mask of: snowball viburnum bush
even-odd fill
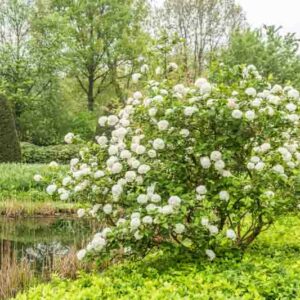
[[[157,246],[176,244],[207,255],[210,260],[215,259],[218,246],[226,244],[246,248],[261,231],[274,222],[278,216],[297,209],[299,203],[295,194],[295,186],[300,160],[300,152],[298,143],[300,102],[299,93],[291,87],[271,86],[259,76],[255,68],[251,67],[240,72],[240,81],[229,85],[209,83],[206,79],[197,79],[195,86],[172,85],[167,81],[160,82],[149,81],[144,92],[135,92],[118,114],[99,118],[99,126],[111,128],[111,134],[97,137],[98,144],[89,145],[81,151],[79,156],[71,161],[70,174],[62,180],[64,198],[88,199],[93,205],[90,210],[80,210],[78,216],[91,215],[106,223],[107,227],[95,235],[89,244],[79,254],[79,258],[96,255],[101,258],[122,253],[126,255],[143,254]],[[51,195],[59,191],[59,183],[55,182],[46,189]]]

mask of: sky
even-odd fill
[[[248,22],[251,26],[255,27],[259,27],[264,24],[267,25],[274,25],[283,27],[284,32],[296,32],[298,37],[300,38],[300,0],[236,0],[243,8],[246,14]],[[152,0],[159,5],[163,3],[163,0]]]
[[[242,6],[245,12],[248,21],[251,26],[258,27],[264,24],[269,25],[273,25],[282,26],[285,32],[296,32],[298,37],[300,37],[300,0],[236,0]]]

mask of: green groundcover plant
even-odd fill
[[[95,235],[89,244],[78,253],[78,258],[96,257],[100,260],[118,256],[138,256],[147,254],[152,248],[178,245],[189,252],[206,254],[211,261],[215,258],[217,247],[234,247],[245,249],[264,230],[268,228],[279,216],[298,209],[299,201],[295,195],[300,157],[298,141],[299,131],[299,92],[291,87],[272,86],[261,77],[254,66],[236,68],[230,84],[220,82],[214,84],[201,77],[192,85],[174,84],[172,80],[163,79],[146,81],[143,93],[137,90],[118,113],[99,118],[99,125],[106,129],[106,135],[97,136],[97,144],[90,144],[82,149],[78,157],[71,160],[70,174],[60,182],[54,182],[47,187],[47,192],[52,195],[58,195],[62,201],[72,198],[86,199],[93,204],[92,209],[80,209],[77,214],[81,217],[88,214],[106,223],[107,227]],[[64,139],[68,144],[78,139],[70,132]],[[143,76],[134,73],[134,80],[140,87]],[[144,65],[141,73],[150,72]],[[172,72],[178,67],[173,63]]]

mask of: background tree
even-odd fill
[[[50,144],[58,141],[57,134],[61,129],[60,125],[63,123],[58,120],[62,113],[62,106],[57,97],[58,91],[58,73],[61,62],[59,52],[61,45],[60,40],[50,34],[52,32],[43,20],[41,11],[38,11],[37,3],[27,0],[15,0],[9,1],[5,0],[1,1],[0,20],[0,84],[11,105],[14,115],[16,121],[17,129],[21,139],[41,144]]]
[[[0,162],[17,162],[21,160],[21,153],[20,146],[16,130],[14,119],[10,108],[8,103],[6,99],[3,95],[0,95],[0,141],[1,139],[0,148]]]
[[[67,29],[66,46],[65,52],[69,67],[68,71],[70,76],[74,76],[85,95],[87,99],[87,106],[89,111],[93,111],[96,98],[109,87],[113,87],[117,96],[121,99],[123,96],[119,81],[131,75],[121,71],[127,66],[132,66],[134,60],[139,54],[143,45],[139,35],[141,33],[140,22],[144,12],[144,8],[143,1],[123,0],[113,0],[89,1],[85,0],[75,1],[63,1],[57,0],[52,2],[52,10],[58,11],[61,17],[61,21]]]
[[[280,32],[281,28],[273,26],[264,26],[263,28],[254,30],[248,29],[241,31],[234,32],[231,36],[227,47],[225,47],[218,58],[218,60],[229,66],[233,66],[239,64],[252,64],[262,71],[263,75],[269,78],[271,81],[283,84],[284,83],[291,83],[298,88],[300,87],[300,62],[298,50],[299,48],[299,40],[294,33],[288,33],[283,36]]]
[[[193,73],[193,77],[203,72],[209,61],[209,53],[210,53],[226,43],[232,31],[242,26],[245,19],[241,7],[236,4],[234,0],[165,0],[162,8],[158,9],[155,14],[158,18],[158,28],[166,28],[169,33],[177,33],[184,41],[180,50],[181,56],[186,69],[190,68]]]

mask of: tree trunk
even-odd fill
[[[93,111],[94,109],[94,77],[92,73],[89,77],[88,82],[88,95],[87,93],[88,100],[88,109],[89,111]]]

